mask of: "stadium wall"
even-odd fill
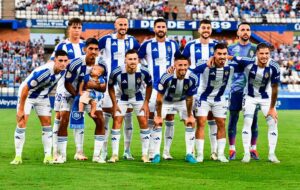
[[[15,30],[9,29],[1,28],[0,33],[0,40],[7,41],[28,41],[30,38],[30,29],[27,28]]]

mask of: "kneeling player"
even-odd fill
[[[150,131],[147,125],[147,116],[146,116],[149,112],[149,106],[148,108],[149,101],[152,91],[152,80],[148,70],[144,67],[139,64],[138,53],[134,50],[128,50],[125,55],[125,64],[114,69],[111,73],[109,81],[109,94],[111,98],[113,105],[113,111],[114,117],[113,124],[113,128],[111,132],[112,136],[112,156],[108,162],[114,162],[118,161],[119,150],[120,132],[121,125],[127,109],[131,105],[135,111],[141,129],[140,134],[142,145],[142,162],[149,162],[148,154]],[[114,87],[117,83],[121,92],[121,98],[117,103]],[[146,85],[145,101],[142,94],[142,87],[143,81]]]
[[[192,114],[193,98],[197,91],[197,87],[196,86],[198,82],[197,76],[190,71],[188,71],[189,63],[186,57],[181,56],[176,58],[175,59],[175,70],[174,74],[170,74],[166,73],[161,77],[158,87],[157,91],[158,91],[156,103],[157,107],[157,115],[154,120],[155,122],[155,128],[153,134],[154,151],[155,155],[152,161],[154,163],[160,163],[160,158],[161,130],[162,124],[167,115],[174,121],[174,116],[177,112],[181,112],[182,119],[184,119],[186,128],[185,132],[186,152],[186,161],[192,163],[197,163],[193,155],[194,143],[195,135],[194,126],[195,120]]]
[[[44,162],[45,164],[53,162],[51,153],[52,149],[52,139],[51,116],[51,109],[49,97],[49,94],[60,78],[64,75],[66,67],[69,61],[66,51],[60,50],[55,52],[55,56],[54,60],[42,66],[35,69],[25,80],[21,85],[19,89],[18,96],[17,114],[16,117],[17,121],[17,125],[16,130],[14,135],[16,156],[14,160],[10,163],[16,165],[22,163],[22,154],[23,146],[25,142],[25,134],[26,126],[32,107],[34,107],[39,118],[40,122],[42,126],[42,140],[44,147],[44,151],[45,155]]]

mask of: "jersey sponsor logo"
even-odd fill
[[[214,48],[212,46],[210,49],[210,53],[213,54],[214,50]]]
[[[31,86],[33,87],[37,86],[37,81],[36,80],[32,80],[30,83]]]
[[[171,47],[168,46],[167,51],[170,52],[171,52]]]
[[[269,74],[267,73],[265,73],[265,78],[268,78],[269,76]]]
[[[155,48],[151,51],[156,51],[157,52],[158,51],[157,48]]]
[[[254,55],[254,51],[250,51],[249,53],[250,57],[253,57]]]
[[[141,78],[137,78],[136,82],[139,83],[141,83]]]
[[[123,80],[122,83],[125,84],[128,82],[125,80]]]

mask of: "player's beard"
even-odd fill
[[[159,38],[164,38],[166,35],[166,33],[162,31],[160,31],[154,34]]]
[[[123,29],[124,30],[119,30],[118,32],[120,36],[125,36],[127,32],[127,30]]]
[[[249,36],[248,35],[244,35],[240,38],[245,42],[249,41]]]
[[[201,38],[206,39],[207,39],[211,36],[210,33],[206,32],[201,34]],[[205,35],[206,34],[208,35]]]

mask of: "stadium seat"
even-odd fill
[[[288,91],[291,92],[295,92],[295,90],[293,84],[288,84],[287,87],[288,87]]]
[[[96,21],[100,21],[101,20],[101,16],[97,15],[96,17]]]

